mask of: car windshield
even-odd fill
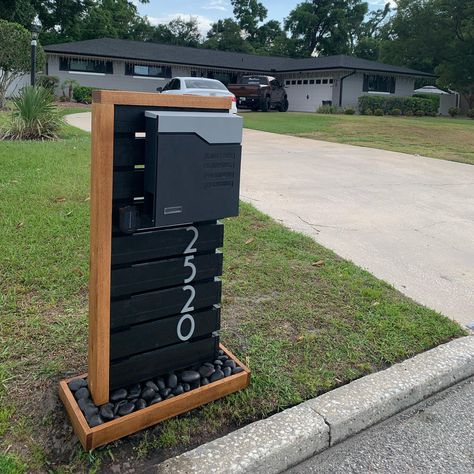
[[[223,84],[218,81],[199,79],[186,79],[185,84],[187,89],[208,89],[223,90],[227,90]]]
[[[250,85],[252,84],[267,85],[268,83],[266,78],[265,77],[251,76],[245,76],[241,78],[241,84],[246,84]]]

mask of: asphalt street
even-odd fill
[[[288,471],[287,474],[307,474],[311,473],[324,474],[370,474],[374,473],[393,474],[435,473],[444,474],[474,474],[474,378],[471,378],[403,412],[398,415],[355,436]]]

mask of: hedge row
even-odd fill
[[[359,111],[363,114],[375,114],[376,110],[378,116],[382,110],[387,115],[392,114],[394,110],[400,110],[401,114],[406,115],[427,115],[434,116],[438,114],[438,109],[433,101],[427,98],[413,97],[395,97],[373,96],[361,96],[358,100]]]

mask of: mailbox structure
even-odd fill
[[[94,91],[92,108],[92,135],[89,324],[88,386],[95,405],[108,403],[110,391],[215,359],[220,348],[244,370],[234,375],[94,428],[88,427],[65,381],[60,383],[60,394],[83,446],[90,449],[245,387],[249,384],[250,371],[219,343],[222,258],[223,226],[217,219],[238,215],[242,126],[242,118],[228,113],[231,104],[228,98],[218,98],[109,91]]]

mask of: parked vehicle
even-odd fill
[[[286,92],[284,87],[279,80],[271,76],[259,75],[253,75],[251,76],[242,76],[237,84],[230,84],[228,88],[237,98],[237,106],[240,108],[249,108],[255,111],[259,110],[266,112],[273,108],[282,112],[286,112],[289,106]]]
[[[178,95],[199,95],[203,96],[228,97],[232,97],[232,105],[229,113],[237,113],[236,96],[230,92],[222,82],[214,79],[191,77],[175,77],[168,82],[163,88],[158,88],[157,91],[163,94]]]

